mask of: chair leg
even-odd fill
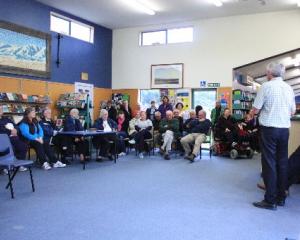
[[[16,168],[15,168],[13,173],[10,178],[10,182],[8,182],[7,186],[6,184],[6,188],[7,190],[10,186],[9,185],[13,180],[14,179],[16,174],[18,173],[19,167],[18,167]],[[10,173],[10,171],[7,172]]]
[[[200,159],[202,159],[202,147],[200,145]]]
[[[35,192],[35,188],[33,178],[31,167],[29,167],[30,179],[31,181],[32,191]]]
[[[14,199],[14,194],[13,189],[11,176],[10,172],[12,171],[8,170],[8,178],[9,180],[8,185],[10,189],[11,194],[11,198]]]

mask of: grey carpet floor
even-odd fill
[[[95,240],[224,240],[284,240],[285,238],[300,239],[300,185],[293,186],[285,207],[274,211],[258,209],[252,206],[252,202],[263,199],[263,192],[255,187],[260,178],[260,166],[259,155],[251,160],[235,160],[219,157],[213,157],[210,161],[207,155],[203,155],[203,160],[190,164],[178,156],[169,161],[162,160],[160,156],[154,156],[138,159],[132,154],[119,159],[116,165],[109,161],[101,163],[92,162],[87,165],[87,169],[83,171],[80,165],[76,163],[64,169],[54,169],[47,172],[39,169],[34,169],[34,177],[36,185],[36,193],[31,193],[29,178],[27,172],[20,173],[15,180],[15,199],[11,200],[8,191],[4,190],[6,176],[0,176],[0,240],[63,240],[70,239],[79,240],[84,239]]]

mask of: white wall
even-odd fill
[[[222,86],[232,86],[232,68],[240,66],[267,57],[300,47],[300,11],[291,11],[239,16],[223,18],[202,20],[184,24],[169,25],[113,30],[112,88],[114,89],[137,88],[143,89],[150,88],[150,64],[184,63],[184,87],[190,87],[197,88],[200,84],[200,80],[205,80],[208,82],[220,82]],[[159,29],[163,27],[186,26],[194,25],[194,42],[187,44],[178,44],[163,46],[155,46],[139,47],[139,32],[151,29]]]

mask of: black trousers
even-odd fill
[[[87,140],[86,139],[78,138],[81,139],[77,142],[75,142],[75,138],[71,137],[64,137],[60,139],[61,143],[61,147],[63,155],[63,158],[67,156],[71,156],[73,153],[73,145],[75,145],[76,151],[79,153],[77,154],[82,154],[85,156],[89,156],[89,144]],[[63,149],[66,148],[65,150]]]
[[[54,152],[51,146],[50,147],[50,143],[49,140],[44,140],[44,144],[43,145],[45,153],[49,160],[49,162],[54,163],[58,160],[56,158]]]
[[[105,135],[101,136],[102,135],[93,138],[93,143],[95,147],[100,149],[99,156],[104,157],[105,157],[109,154],[114,154],[114,145],[109,143],[111,141],[115,141],[115,136],[109,135]]]
[[[288,183],[288,150],[289,128],[262,127],[261,128],[261,135],[262,167],[262,173],[264,181],[266,188],[265,196],[265,200],[270,203],[276,203],[277,200],[284,200],[286,196],[285,195],[285,191],[287,187]]]
[[[141,152],[145,151],[145,139],[151,139],[152,137],[151,133],[147,130],[143,129],[145,130],[142,130],[136,133],[134,137],[137,147],[139,152]]]
[[[38,142],[34,140],[32,141],[30,141],[30,145],[35,151],[37,155],[37,159],[38,158],[40,163],[42,164],[46,162],[47,162],[44,146],[44,145],[39,142]]]
[[[289,158],[288,163],[289,167],[288,180],[288,187],[287,189],[293,184],[298,182],[300,179],[300,145],[296,150]]]
[[[28,150],[28,144],[23,141],[17,136],[12,136],[11,138],[10,136],[10,140],[14,150],[15,155],[17,159],[24,160],[26,159],[26,155]]]

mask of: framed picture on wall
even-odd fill
[[[182,88],[183,86],[183,74],[184,68],[183,70],[184,64],[182,63],[176,63],[174,64],[167,64],[151,65],[151,88]]]
[[[0,72],[21,75],[25,75],[46,78],[50,78],[51,35],[25,27],[7,22],[3,21],[0,21]]]

